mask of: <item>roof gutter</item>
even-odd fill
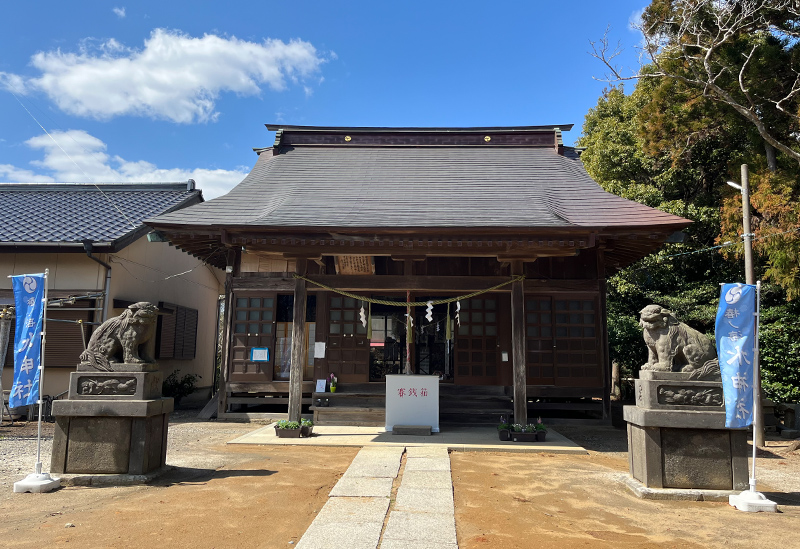
[[[105,322],[109,317],[110,292],[111,270],[111,266],[105,262],[92,255],[93,248],[93,244],[91,240],[83,240],[83,246],[87,256],[92,260],[98,263],[106,269],[103,305],[103,322]]]

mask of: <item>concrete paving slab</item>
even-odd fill
[[[329,497],[390,497],[393,483],[393,478],[388,477],[374,478],[367,478],[344,475],[337,483],[331,491]]]
[[[414,513],[394,510],[390,515],[383,536],[383,540],[391,540],[424,541],[428,543],[447,544],[457,544],[454,516],[450,514],[438,513]]]
[[[406,460],[405,472],[414,471],[450,471],[450,461],[449,456],[445,457],[419,457]]]
[[[402,487],[417,488],[439,489],[444,488],[452,489],[452,479],[449,471],[413,471],[405,470],[403,476],[401,484]]]
[[[449,458],[449,454],[448,449],[441,447],[413,446],[406,448],[406,454],[407,458],[419,458],[423,457],[440,458]]]
[[[313,437],[293,439],[277,438],[273,426],[266,426],[230,441],[229,444],[336,446],[379,447],[415,447],[442,448],[458,451],[486,451],[522,453],[529,452],[588,454],[585,449],[564,437],[552,428],[548,428],[547,442],[516,443],[499,441],[496,428],[491,426],[457,425],[442,425],[441,432],[425,437],[406,436],[397,437],[379,427],[341,426],[327,426],[315,425]]]
[[[381,477],[395,478],[398,473],[401,461],[402,452],[402,448],[383,449],[363,448],[356,456],[345,474],[351,477],[368,477],[372,478]]]
[[[379,541],[383,523],[364,523],[360,524],[344,523],[332,523],[318,524],[315,520],[295,546],[299,549],[339,549],[343,548],[354,549],[376,549]]]
[[[344,498],[336,497],[328,500],[314,520],[312,524],[345,523],[353,525],[357,524],[377,522],[383,523],[389,504],[389,498]]]
[[[391,539],[389,540],[385,539],[381,542],[380,549],[458,549],[457,544],[446,544],[423,541],[395,540]]]
[[[454,514],[454,501],[452,488],[429,489],[417,488],[411,488],[401,485],[398,491],[393,511],[422,512]]]

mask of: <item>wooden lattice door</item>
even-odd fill
[[[494,385],[499,383],[500,351],[499,347],[498,304],[498,296],[493,294],[461,301],[460,324],[457,328],[455,348],[455,383],[463,385]]]
[[[580,387],[598,387],[602,385],[599,305],[597,295],[573,295],[568,299],[559,297],[527,295],[525,300],[527,384],[532,385],[550,385]]]
[[[234,294],[233,302],[234,306],[232,326],[230,361],[230,382],[261,382],[272,381],[273,376],[275,329],[275,315],[276,293],[264,293],[254,294]],[[251,361],[251,352],[254,347],[259,348],[267,348],[269,352],[269,361]]]
[[[369,382],[369,347],[366,328],[361,322],[359,316],[361,303],[351,297],[331,296],[329,300],[329,316],[327,362],[329,371],[335,373],[339,382]]]

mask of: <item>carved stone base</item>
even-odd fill
[[[75,400],[143,400],[156,399],[161,396],[162,382],[163,377],[160,371],[150,372],[120,372],[79,371],[70,373],[70,381],[68,398]]]
[[[141,475],[160,469],[165,463],[169,414],[173,411],[173,398],[160,398],[148,400],[58,400],[53,402],[53,414],[56,418],[51,465],[51,473],[115,474]]]
[[[108,366],[111,372],[150,372],[159,370],[159,366],[157,362],[134,363],[117,363],[111,362]],[[90,363],[86,362],[82,362],[77,365],[77,372],[94,372],[103,371],[98,369]]]
[[[710,490],[742,490],[748,487],[748,457],[747,430],[725,429],[725,411],[706,412],[693,410],[649,410],[634,406],[624,406],[624,416],[628,424],[629,469],[632,477],[648,488],[664,488]]]

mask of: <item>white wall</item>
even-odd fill
[[[201,261],[165,243],[150,243],[143,237],[116,254],[94,254],[100,259],[112,265],[112,271],[110,292],[112,303],[114,298],[132,301],[169,302],[198,310],[197,344],[195,360],[163,360],[160,365],[165,377],[175,369],[180,369],[180,376],[190,373],[202,376],[197,385],[207,393],[213,382],[215,362],[214,349],[218,300],[218,296],[224,292],[224,273],[213,267],[201,265]],[[48,285],[50,291],[58,290],[73,293],[102,292],[105,284],[105,269],[82,252],[78,253],[39,254],[35,253],[0,254],[0,289],[11,290],[9,275],[44,272],[45,268],[50,268]],[[70,368],[47,368],[46,364],[43,394],[54,395],[68,389]],[[3,389],[10,390],[13,378],[12,368],[3,371]],[[124,310],[110,307],[109,316],[116,316]]]

